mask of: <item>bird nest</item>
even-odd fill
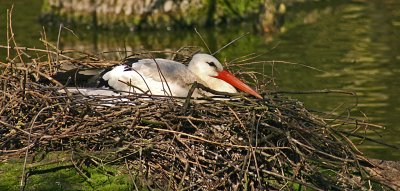
[[[214,92],[218,98],[201,98],[195,99],[147,96],[141,95],[126,95],[117,97],[87,96],[59,91],[64,88],[63,84],[50,77],[63,65],[68,64],[83,67],[99,67],[116,63],[116,61],[102,60],[89,55],[74,59],[66,53],[45,51],[49,56],[42,62],[37,59],[20,59],[0,63],[0,146],[0,160],[6,160],[11,157],[26,157],[41,153],[60,151],[73,154],[69,160],[82,176],[87,176],[81,170],[84,165],[96,165],[117,164],[126,165],[126,173],[134,174],[135,183],[143,187],[151,188],[179,190],[219,190],[223,189],[242,190],[271,190],[280,189],[289,190],[307,188],[318,190],[371,189],[371,180],[361,165],[362,157],[352,143],[345,135],[346,129],[357,128],[365,124],[346,118],[327,119],[311,113],[298,101],[277,93],[269,92],[265,87],[265,82],[255,81],[249,84],[258,84],[259,92],[264,96],[263,100],[247,97],[243,94],[225,95]],[[239,73],[247,79],[262,79],[253,74]],[[190,58],[190,54],[180,54],[184,61]],[[48,84],[39,83],[36,79],[48,79]],[[29,166],[24,163],[24,172],[29,172]],[[13,48],[17,51],[28,51],[28,49]],[[207,89],[198,84],[195,88]]]

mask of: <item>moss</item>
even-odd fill
[[[25,190],[31,190],[33,191],[38,190],[45,191],[70,190],[74,191],[83,190],[132,190],[133,186],[130,182],[128,173],[124,171],[124,166],[110,165],[101,166],[101,168],[92,165],[83,167],[84,172],[90,178],[87,180],[79,174],[72,164],[69,161],[64,163],[64,162],[45,165],[39,167],[27,168],[28,176],[26,183]],[[20,190],[20,183],[23,166],[23,159],[15,159],[4,162],[0,164],[0,190],[6,190],[15,191]],[[41,162],[45,161],[54,160],[55,157],[59,157],[60,153],[52,153],[45,157]]]
[[[19,182],[22,170],[22,164],[11,161],[6,161],[8,162],[4,162],[0,163],[0,190],[19,190]]]

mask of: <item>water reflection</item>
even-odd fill
[[[362,113],[356,111],[362,111],[367,114],[369,120],[387,126],[387,130],[383,132],[383,139],[399,146],[400,142],[397,136],[400,132],[398,114],[400,102],[398,98],[399,94],[399,70],[398,51],[400,47],[399,28],[393,25],[393,20],[399,20],[399,2],[389,1],[381,2],[369,1],[339,4],[330,8],[324,7],[305,7],[312,16],[318,15],[313,8],[319,10],[320,17],[328,17],[314,22],[310,25],[310,18],[290,30],[285,34],[279,37],[284,42],[278,47],[292,54],[288,54],[278,50],[274,52],[274,59],[295,61],[316,67],[328,72],[315,74],[311,72],[307,72],[300,68],[287,69],[287,71],[280,72],[280,83],[282,88],[301,89],[320,89],[321,87],[330,88],[346,89],[356,91],[359,97],[358,107],[354,114],[362,117]],[[333,95],[328,97],[302,96],[298,98],[305,101],[307,105],[318,110],[335,109],[336,113],[345,112],[349,106],[341,105],[347,102],[351,104],[351,98],[339,98]],[[400,152],[387,152],[385,155],[370,147],[375,144],[368,144],[361,147],[368,148],[367,153],[374,156],[396,159],[400,156]],[[311,73],[315,76],[306,75]]]

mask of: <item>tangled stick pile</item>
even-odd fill
[[[11,157],[22,157],[40,152],[49,153],[55,151],[73,152],[77,157],[70,157],[79,172],[80,165],[94,164],[100,165],[109,163],[127,165],[127,172],[135,175],[137,184],[150,188],[181,190],[210,190],[230,188],[234,190],[251,189],[262,190],[311,188],[317,190],[369,189],[383,186],[369,177],[361,163],[363,157],[359,155],[355,147],[336,126],[347,126],[351,128],[358,128],[359,124],[352,120],[338,118],[328,123],[322,118],[309,112],[300,102],[278,94],[269,94],[265,87],[259,91],[265,96],[264,101],[238,95],[230,99],[213,99],[191,100],[184,98],[146,97],[142,95],[130,95],[122,97],[87,96],[61,93],[62,85],[49,77],[57,68],[56,64],[49,61],[40,62],[35,61],[28,64],[0,63],[0,159],[5,160]],[[71,63],[93,67],[102,64],[115,63],[110,61],[88,59],[70,60],[59,57],[58,63]],[[34,79],[47,78],[53,83],[47,84],[39,83]]]

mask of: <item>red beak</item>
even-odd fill
[[[223,71],[218,72],[218,76],[215,77],[222,80],[223,80],[228,83],[237,88],[254,96],[258,98],[262,99],[264,98],[260,95],[254,90],[243,82],[237,78],[232,74],[229,72],[225,70],[221,70]]]

